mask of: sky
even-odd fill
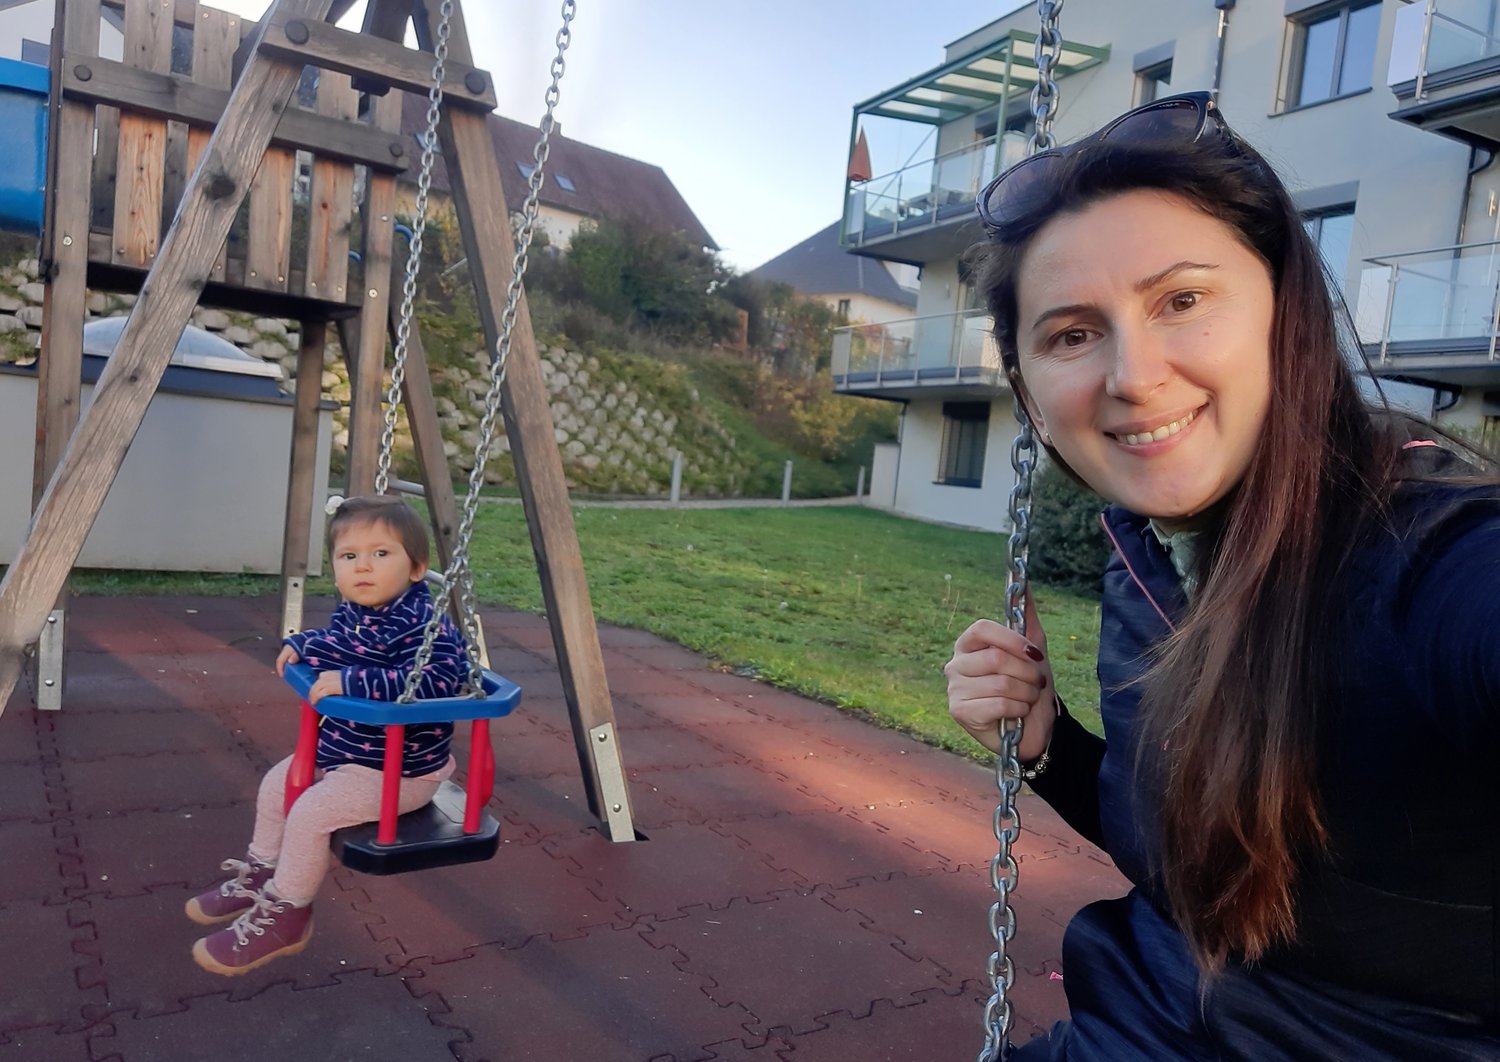
[[[724,259],[738,271],[749,271],[840,218],[853,105],[941,64],[945,45],[1024,5],[1016,0],[952,0],[930,5],[894,0],[579,0],[557,114],[567,137],[661,166],[719,245]],[[500,114],[529,123],[540,122],[562,5],[554,0],[468,0],[464,7],[476,64],[495,75]],[[908,143],[871,142],[876,173],[896,168],[920,144],[915,138]],[[267,0],[212,0],[214,5],[257,18],[268,8]],[[358,27],[358,8],[344,24]]]

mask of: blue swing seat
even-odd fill
[[[445,780],[431,803],[396,818],[394,843],[380,844],[378,821],[336,831],[331,840],[332,852],[350,869],[378,876],[488,860],[497,852],[500,839],[499,822],[485,810],[480,813],[475,831],[464,831],[468,794],[452,780]],[[508,715],[520,701],[522,689],[500,675],[487,670],[483,672],[485,698],[456,697],[422,700],[407,704],[366,700],[345,696],[328,696],[319,701],[316,712],[357,722],[388,727],[420,723],[484,720]],[[305,702],[318,673],[300,662],[285,667],[285,680]],[[479,784],[471,768],[469,785]]]

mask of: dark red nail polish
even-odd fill
[[[1026,654],[1035,661],[1040,662],[1045,659],[1044,655],[1040,649],[1031,644],[1027,644],[1025,648]]]

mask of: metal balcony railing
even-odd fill
[[[1424,100],[1428,77],[1500,55],[1500,0],[1426,0],[1405,6],[1398,11],[1393,38],[1388,82],[1392,84],[1415,80],[1414,100]]]
[[[993,321],[983,309],[908,318],[877,324],[851,325],[835,330],[832,355],[832,369],[837,389],[910,385],[926,382],[957,382],[993,383],[1001,373],[1001,356],[991,333]]]
[[[1497,360],[1497,343],[1500,339],[1500,241],[1433,248],[1366,259],[1360,283],[1356,320],[1360,341],[1376,351],[1376,363],[1387,362],[1393,353],[1416,353],[1486,355],[1491,362]],[[1405,345],[1407,350],[1392,351],[1392,345]]]

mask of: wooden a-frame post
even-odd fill
[[[328,24],[349,8],[349,0],[276,0],[245,48],[245,65],[191,178],[105,371],[96,384],[93,404],[72,431],[52,470],[34,512],[31,530],[0,585],[0,712],[17,686],[27,646],[36,642],[112,486],[205,284],[214,278],[226,239],[307,63],[425,93],[432,60],[376,33],[351,33]],[[614,841],[632,841],[635,835],[603,660],[528,312],[523,305],[514,330],[504,400],[506,421],[590,805]],[[474,69],[461,6],[454,0],[449,44],[450,78],[458,82],[443,108],[440,136],[488,342],[495,348],[514,244],[485,113],[473,107],[476,79],[488,86],[487,77]],[[438,23],[438,12],[411,0],[372,0],[365,26],[390,27],[413,19],[421,46],[431,49]],[[321,330],[305,337],[301,376],[310,384],[313,373],[312,349],[323,338]],[[432,411],[422,408],[425,450],[431,450]],[[385,320],[370,320],[361,332],[384,331]],[[309,410],[303,408],[297,422],[305,427]]]

